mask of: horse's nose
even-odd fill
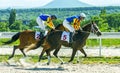
[[[101,36],[103,34],[100,32],[98,32],[98,36]]]

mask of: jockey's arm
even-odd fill
[[[53,29],[55,29],[55,27],[50,17],[48,17],[46,22],[47,26],[48,26]]]
[[[80,20],[76,18],[73,20],[73,26],[75,30],[81,29],[80,28]]]
[[[74,24],[77,24],[78,20],[77,18],[74,18],[73,21]]]

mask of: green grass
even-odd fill
[[[83,64],[120,64],[120,57],[90,57],[84,58],[80,57],[80,62]],[[6,61],[8,57],[8,55],[0,55],[0,62]],[[38,56],[29,56],[31,57],[30,61],[34,62],[34,63],[38,61]],[[57,58],[53,57],[51,59],[52,61],[50,62],[56,63],[60,63],[60,62]],[[19,55],[15,55],[14,59],[17,61],[18,60],[23,56]],[[64,61],[65,62],[69,61],[70,57],[61,57]],[[44,56],[41,61],[42,62],[47,62],[47,58],[48,57]],[[77,62],[76,63],[77,59],[75,57],[72,63],[76,64]]]
[[[120,47],[120,39],[102,39],[102,46],[111,47],[111,46]],[[90,46],[99,46],[99,39],[88,39],[87,42],[87,44],[85,45]],[[0,46],[2,46],[2,42],[4,42],[10,39],[6,38],[4,39],[0,39]],[[19,40],[17,40],[17,41],[9,45],[12,45],[19,44]]]
[[[102,39],[102,46],[111,47],[111,46],[120,47],[120,39]],[[87,43],[87,46],[99,46],[99,39],[88,39],[86,43]]]
[[[1,39],[0,40],[0,45],[1,47],[3,43],[1,42],[5,42],[11,39],[7,38],[3,38]],[[11,45],[19,44],[19,40],[18,40],[14,42],[8,45],[12,46]]]

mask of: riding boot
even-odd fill
[[[71,31],[70,34],[69,45],[71,46],[73,41],[72,36],[73,38],[73,33]]]
[[[44,33],[42,32],[40,32],[40,39],[43,39],[44,37]]]
[[[44,36],[46,36],[48,32],[49,31],[45,31],[44,34]]]

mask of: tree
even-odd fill
[[[20,31],[22,30],[22,21],[16,21],[11,25],[10,29],[13,31],[17,31],[15,30]]]
[[[107,21],[108,23],[111,28],[115,28],[117,31],[119,29],[120,23],[120,13],[114,13],[112,14],[108,14],[107,17]]]
[[[107,9],[103,8],[100,13],[100,17],[102,17],[102,18],[106,16],[106,10]]]
[[[30,20],[29,26],[31,30],[34,29],[35,26],[39,26],[38,25],[36,22],[36,20]]]
[[[7,30],[6,27],[7,24],[4,22],[0,22],[0,31],[6,31]]]
[[[9,27],[15,22],[16,16],[16,10],[14,9],[12,9],[10,13],[9,22]]]

